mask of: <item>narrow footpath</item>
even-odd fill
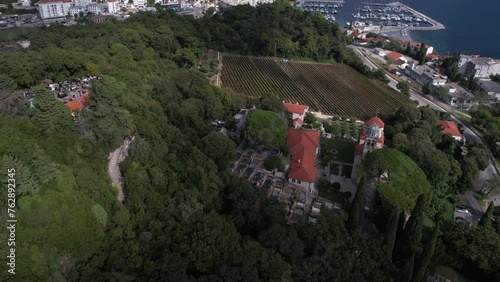
[[[123,190],[123,184],[119,164],[121,162],[128,156],[128,152],[130,145],[134,140],[135,136],[131,137],[133,138],[126,137],[122,145],[112,152],[110,154],[108,158],[109,162],[107,168],[108,173],[112,181],[112,185],[118,188],[118,193],[117,200],[123,203],[125,196]]]

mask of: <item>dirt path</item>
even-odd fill
[[[121,146],[116,149],[115,151],[111,152],[108,158],[109,162],[107,167],[108,173],[112,181],[112,185],[118,188],[118,195],[117,197],[118,201],[123,202],[125,198],[123,191],[123,184],[120,171],[119,164],[122,161],[128,156],[128,152],[130,145],[134,140],[135,136],[131,138],[126,138]]]

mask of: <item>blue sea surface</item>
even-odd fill
[[[435,31],[411,31],[410,34],[415,41],[423,42],[428,45],[434,46],[436,53],[440,54],[453,53],[459,51],[463,53],[474,54],[492,57],[500,59],[500,0],[409,0],[402,1],[402,3],[409,6],[431,18],[441,23],[445,26],[445,30]],[[352,15],[355,11],[355,8],[363,8],[364,2],[375,3],[387,3],[392,1],[383,0],[379,1],[367,0],[345,0],[344,8],[339,9],[339,13],[336,17],[340,26],[344,26],[348,22],[353,20]]]

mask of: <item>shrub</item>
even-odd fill
[[[335,191],[339,191],[341,187],[340,183],[339,182],[335,182],[331,184],[331,188],[335,190]]]
[[[264,165],[267,170],[272,170],[276,169],[279,171],[284,171],[285,167],[284,161],[283,160],[280,156],[276,155],[274,155],[265,160]]]

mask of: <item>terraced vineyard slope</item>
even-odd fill
[[[256,98],[265,93],[275,94],[285,102],[302,104],[307,105],[316,111],[329,115],[337,115],[362,119],[378,114],[383,117],[393,114],[400,105],[411,103],[408,98],[379,82],[370,80],[363,76],[347,65],[339,64],[325,64],[305,62],[283,62],[279,59],[250,57],[224,54],[222,61],[223,67],[221,77],[223,86],[245,94],[252,98]]]

